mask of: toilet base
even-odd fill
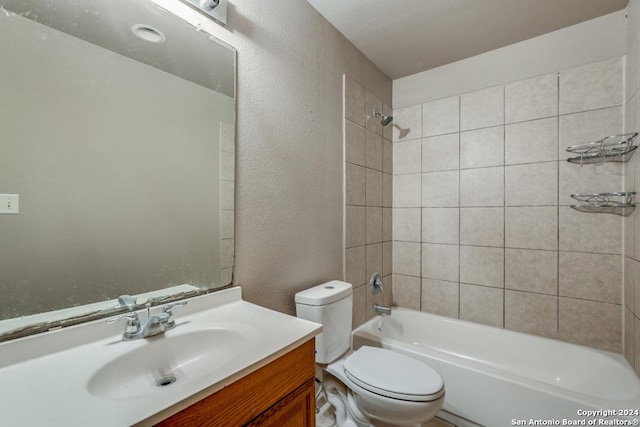
[[[444,401],[444,395],[438,399],[425,405],[425,402],[402,402],[396,401],[390,402],[385,398],[376,395],[370,396],[363,396],[353,392],[346,381],[333,374],[332,370],[323,372],[323,384],[329,403],[333,406],[336,417],[337,427],[419,427],[433,418],[440,409]],[[363,394],[369,394],[365,390]]]

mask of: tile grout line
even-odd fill
[[[557,236],[556,276],[556,337],[560,337],[560,290],[559,292],[560,284],[560,197],[560,157],[558,153],[557,176],[557,228],[556,232]],[[557,114],[556,118],[557,122],[557,130],[556,135],[559,147],[560,143],[560,75],[559,71],[556,75],[557,101]]]
[[[506,84],[503,87],[503,161],[503,233],[503,245],[502,249],[503,259],[503,275],[502,277],[503,281],[502,285],[503,291],[503,328],[506,329],[506,255],[506,208],[507,204],[506,197],[506,124]]]
[[[458,307],[457,319],[461,319],[461,261],[460,257],[461,253],[461,205],[460,201],[461,197],[461,187],[460,183],[461,177],[461,134],[462,132],[461,127],[462,110],[461,112],[462,94],[457,97],[458,101],[458,130],[457,134],[458,154],[458,207],[457,205],[458,213],[458,268],[457,293],[458,299],[457,303]]]

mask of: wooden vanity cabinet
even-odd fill
[[[303,344],[265,366],[157,424],[162,427],[194,427],[198,426],[217,427],[248,426],[279,427],[315,427],[315,340],[311,339]]]

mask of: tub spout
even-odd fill
[[[391,307],[383,306],[379,304],[374,304],[374,311],[377,313],[389,315],[391,315]]]

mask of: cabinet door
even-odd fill
[[[282,399],[277,403],[246,425],[253,427],[315,427],[315,386],[314,381],[310,381],[299,388]]]

